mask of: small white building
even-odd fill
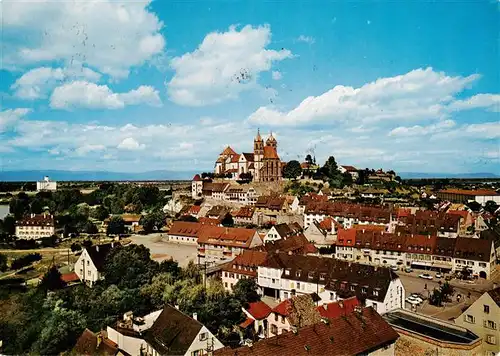
[[[37,190],[38,192],[43,191],[56,191],[57,189],[57,182],[55,181],[51,181],[48,176],[45,176],[43,180],[41,181],[37,181]]]
[[[111,250],[116,246],[114,242],[106,244],[96,245],[84,248],[80,256],[74,266],[74,271],[80,279],[83,282],[90,286],[92,286],[99,280],[103,278],[102,273],[105,260]]]

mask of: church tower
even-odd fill
[[[255,169],[254,180],[257,182],[261,181],[260,180],[260,169],[262,168],[263,162],[262,164],[264,153],[264,141],[261,136],[260,133],[260,129],[258,129],[258,131],[257,135],[254,140],[254,163]]]
[[[277,141],[273,135],[271,131],[270,134],[267,140],[266,141],[266,146],[270,146],[275,148],[276,150],[277,148]]]

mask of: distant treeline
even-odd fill
[[[491,185],[491,183],[500,183],[500,178],[414,178],[410,179],[404,179],[402,183],[413,186],[447,186],[451,185],[456,186],[465,186],[473,184],[477,185],[486,184]]]

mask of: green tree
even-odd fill
[[[495,212],[499,207],[499,205],[494,201],[490,200],[486,202],[484,206],[484,210],[492,214],[496,213]]]
[[[55,266],[52,266],[49,270],[43,277],[40,286],[43,289],[52,291],[54,290],[61,289],[67,284],[61,279],[61,274]]]
[[[114,235],[123,234],[125,231],[125,224],[123,218],[120,216],[114,216],[110,218],[110,219],[107,226],[106,234],[109,235],[113,234]]]
[[[26,200],[20,199],[16,197],[12,197],[9,203],[9,209],[10,213],[14,216],[14,218],[18,220],[23,218],[24,215],[28,212],[29,206],[28,202]]]
[[[92,217],[99,221],[103,221],[109,216],[109,212],[107,208],[105,206],[101,205],[100,205],[93,209],[90,214],[91,216]]]
[[[295,179],[301,175],[302,173],[302,169],[300,163],[296,160],[290,160],[286,165],[283,170],[283,177],[286,178],[291,179]]]
[[[165,215],[162,211],[158,209],[142,217],[141,218],[140,223],[145,231],[148,233],[155,231],[161,230],[161,229],[165,224],[166,220],[166,216]]]
[[[330,179],[334,179],[340,175],[340,173],[338,170],[338,166],[334,157],[330,156],[327,160],[324,165],[321,169],[322,173],[328,178]]]
[[[311,155],[309,154],[307,154],[305,158],[305,162],[306,162],[311,165],[313,164],[313,159]]]
[[[168,273],[176,280],[181,275],[182,269],[179,267],[178,262],[175,261],[171,258],[161,262],[159,266],[159,272],[162,273]]]
[[[478,202],[474,201],[473,201],[466,204],[473,212],[479,212],[481,210],[482,206]]]
[[[234,225],[234,220],[231,214],[228,213],[222,220],[221,223],[224,227],[233,227]]]
[[[449,301],[454,292],[454,288],[446,281],[445,283],[441,285],[440,290],[442,297],[443,301]]]
[[[349,173],[345,172],[346,173],[342,174],[342,185],[345,186],[351,186],[353,182],[352,177]]]
[[[254,302],[259,301],[260,297],[257,292],[258,285],[254,279],[240,279],[233,287],[233,293],[236,299],[238,299],[242,304]]]
[[[138,245],[132,244],[127,246],[118,246],[111,250],[104,264],[103,272],[104,278],[104,282],[108,285],[114,284],[121,288],[140,288],[141,286],[149,283],[158,270],[158,263],[150,259],[150,251],[143,245]]]
[[[1,227],[3,231],[4,232],[8,235],[11,236],[15,234],[15,230],[16,220],[13,215],[9,215],[4,218],[4,219]]]
[[[52,247],[56,246],[58,239],[56,235],[52,235],[50,236],[44,236],[41,241],[41,245],[44,247]]]
[[[80,244],[76,243],[72,243],[71,246],[71,251],[74,252],[80,251],[82,250],[82,246]]]
[[[89,221],[87,221],[83,226],[83,232],[89,234],[96,234],[98,233],[98,229],[96,225],[93,223]]]
[[[169,273],[161,273],[153,277],[151,283],[144,285],[141,289],[141,295],[145,297],[150,299],[151,303],[155,308],[159,308],[163,307],[164,303],[164,299],[163,299],[166,289],[171,286],[175,283],[175,278]]]
[[[110,211],[112,214],[123,214],[124,212],[124,205],[123,201],[119,198],[115,197],[111,202]]]

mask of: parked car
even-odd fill
[[[424,301],[423,298],[421,298],[418,294],[414,293],[415,294],[412,294],[408,297],[411,298],[414,300],[419,301],[419,303],[422,303]]]
[[[436,273],[435,277],[439,279],[440,279],[444,276],[440,273]]]
[[[453,277],[448,275],[448,276],[445,277],[445,281],[450,281],[454,278]]]
[[[425,274],[420,274],[419,277],[420,278],[431,280],[434,278],[429,274],[427,273],[423,273]]]
[[[397,266],[392,266],[391,268],[392,270],[397,272],[399,269]]]
[[[408,267],[406,267],[405,270],[406,273],[411,273],[413,271],[412,268]]]
[[[413,305],[419,305],[421,302],[418,300],[410,296],[406,298],[406,302]]]

